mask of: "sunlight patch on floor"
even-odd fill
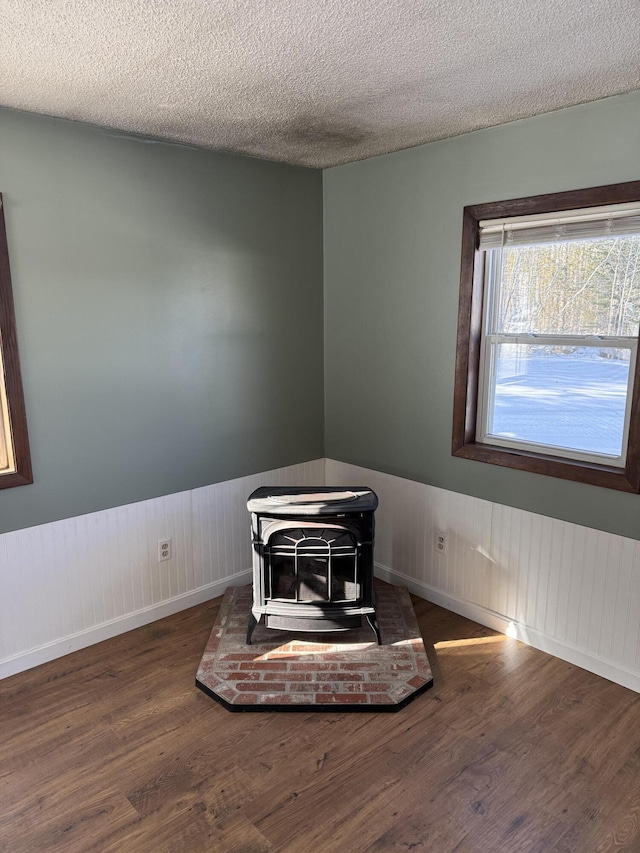
[[[505,635],[494,635],[496,636],[480,637],[474,637],[470,638],[445,641],[441,641],[434,644],[434,648],[437,650],[452,648],[468,647],[503,642],[509,638]]]

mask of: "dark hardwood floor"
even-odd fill
[[[171,853],[207,851],[230,853],[356,853],[360,851],[427,851],[431,853],[601,853],[620,850],[640,851],[640,696],[419,599],[413,599],[434,671],[435,686],[397,714],[301,713],[229,713],[194,687],[194,676],[220,599],[0,682],[0,849],[2,853],[99,851]]]

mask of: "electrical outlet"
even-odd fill
[[[437,532],[436,535],[435,545],[435,549],[438,553],[442,554],[446,554],[446,537],[444,532]]]
[[[158,560],[159,562],[171,559],[171,538],[160,540],[158,542]]]

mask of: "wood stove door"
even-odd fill
[[[357,602],[361,596],[361,583],[358,577],[358,544],[353,534],[343,526],[337,525],[307,523],[303,526],[281,528],[271,533],[265,551],[266,597],[273,600],[322,604],[329,602]]]

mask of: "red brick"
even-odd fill
[[[315,698],[311,695],[297,696],[290,693],[282,693],[280,694],[268,694],[260,697],[260,704],[281,704],[286,705],[313,704]]]
[[[237,695],[236,691],[230,687],[226,686],[221,687],[215,687],[215,693],[227,701],[232,702]]]
[[[291,671],[301,671],[320,672],[329,671],[336,672],[339,668],[339,663],[328,663],[324,662],[322,663],[291,663],[290,666]]]
[[[257,704],[259,697],[257,693],[243,693],[238,695],[234,703],[235,704],[245,705],[246,704]]]
[[[415,692],[415,689],[406,684],[394,687],[390,692],[390,694],[395,701],[398,702]]]
[[[364,675],[360,673],[354,672],[318,672],[316,675],[316,681],[357,681],[364,680]]]
[[[419,675],[417,675],[408,681],[407,684],[417,689],[423,686],[428,680]]]
[[[200,683],[216,693],[219,686],[225,686],[225,683],[218,679],[214,675],[209,677],[203,677],[199,679]]]
[[[258,671],[250,672],[234,670],[236,671],[225,672],[224,677],[226,680],[231,682],[238,681],[258,681],[261,677],[261,673]]]
[[[370,663],[362,661],[361,662],[343,663],[339,663],[339,669],[347,671],[358,671],[363,672],[367,671],[378,670],[384,666],[381,662]]]
[[[345,685],[345,689],[356,692],[374,693],[379,692],[385,692],[391,690],[393,685],[387,682],[356,682],[356,683]]]
[[[258,672],[267,671],[286,671],[288,666],[286,663],[282,662],[260,661],[254,661],[251,663],[240,663],[240,670],[245,671],[254,671]]]
[[[367,695],[360,693],[319,693],[314,697],[319,704],[367,704]]]
[[[286,689],[286,684],[281,682],[277,683],[251,682],[248,683],[242,682],[236,685],[238,691],[244,691],[251,692],[249,691],[266,692],[284,692]]]
[[[392,701],[388,693],[374,693],[369,695],[369,700],[371,704],[397,704]]]
[[[313,677],[311,673],[306,673],[302,672],[281,674],[283,673],[268,673],[268,672],[264,674],[264,681],[285,680],[287,683],[292,682],[300,682],[311,681]]]
[[[289,685],[289,691],[296,694],[307,693],[315,693],[319,688],[318,683],[313,681],[306,681],[302,682],[291,682]],[[327,689],[327,685],[323,683],[322,688],[323,690]]]

